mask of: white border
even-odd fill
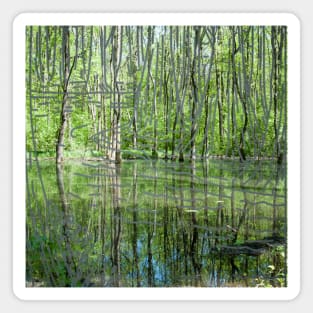
[[[15,18],[13,26],[13,292],[19,299],[26,300],[291,300],[298,296],[300,289],[300,22],[295,15],[287,13],[125,13],[35,13],[22,13]],[[25,160],[25,101],[26,97],[25,80],[25,25],[116,25],[126,25],[271,25],[288,25],[288,201],[288,288],[282,288],[25,288]]]

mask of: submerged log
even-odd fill
[[[283,237],[276,236],[272,237],[265,237],[264,239],[258,240],[250,240],[238,245],[225,245],[220,247],[219,252],[223,254],[230,255],[236,255],[243,254],[253,256],[257,256],[262,254],[271,249],[285,244],[285,238]]]
[[[255,249],[248,246],[245,246],[241,245],[239,246],[221,246],[220,249],[220,253],[228,255],[236,255],[243,254],[247,255],[256,256],[260,255],[266,252],[266,249],[264,248],[259,248]]]

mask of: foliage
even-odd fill
[[[177,157],[181,152],[188,159],[193,145],[197,157],[204,158],[209,155],[220,155],[240,158],[240,153],[252,158],[277,157],[286,152],[287,90],[287,41],[286,28],[281,26],[201,26],[183,26],[177,27],[157,26],[125,26],[118,28],[114,26],[70,26],[69,31],[70,74],[67,90],[69,96],[67,103],[69,123],[65,136],[65,149],[69,156],[71,151],[81,151],[82,156],[88,149],[100,151],[105,158],[111,153],[114,138],[114,126],[121,130],[121,151],[125,151],[124,158],[133,157],[126,152],[132,150],[144,151],[150,155],[162,150],[164,158]],[[26,30],[26,85],[27,89],[26,110],[26,121],[27,151],[55,151],[57,136],[62,122],[61,118],[65,65],[62,26],[28,26]],[[112,64],[112,58],[116,53],[114,44],[119,49],[118,64]],[[114,85],[115,77],[119,79],[119,88]],[[113,122],[116,111],[119,120]]]

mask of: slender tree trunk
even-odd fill
[[[238,38],[240,47],[237,49],[236,44],[235,32],[233,28],[233,44],[232,63],[233,75],[237,92],[239,96],[240,100],[242,104],[244,117],[244,124],[241,130],[239,140],[239,157],[241,162],[245,161],[246,159],[244,141],[245,143],[245,136],[247,129],[248,122],[247,101],[249,97],[249,90],[250,86],[248,86],[249,83],[247,79],[246,70],[246,66],[244,53],[243,40],[242,30],[238,29],[239,34]],[[244,77],[242,82],[241,74],[239,71],[237,72],[235,61],[235,55],[240,48],[242,61],[243,75]],[[238,79],[240,79],[240,83],[239,85]]]
[[[158,145],[158,121],[157,102],[157,88],[156,81],[158,78],[158,73],[159,53],[159,44],[157,44],[157,50],[156,54],[157,54],[156,58],[155,73],[155,79],[153,79],[153,86],[154,90],[153,97],[153,118],[154,116],[153,125],[153,138],[152,157],[155,159],[159,158],[158,157],[158,151],[157,153]]]
[[[275,150],[275,153],[278,163],[282,162],[283,155],[281,151],[280,145],[279,130],[279,123],[278,118],[279,110],[278,105],[279,107],[279,97],[280,99],[279,92],[280,70],[282,63],[283,34],[283,28],[276,26],[271,26],[271,35],[272,57],[272,72],[273,78],[272,82],[273,96],[274,123]]]
[[[132,62],[132,66],[133,86],[133,93],[134,91],[133,100],[133,111],[132,128],[133,132],[132,136],[133,146],[134,149],[137,149],[137,127],[138,111],[137,113],[138,107],[137,109],[138,104],[137,97],[138,99],[137,92],[137,72],[139,61],[139,53],[140,49],[139,44],[139,27],[137,27],[136,30],[137,43],[136,50],[135,50]]]
[[[179,162],[183,162],[184,160],[184,136],[185,128],[184,123],[185,125],[184,116],[184,103],[188,88],[189,73],[190,67],[189,47],[190,33],[190,29],[187,25],[183,30],[182,51],[183,56],[182,63],[181,83],[182,87],[182,96],[179,102],[179,136],[180,140],[178,149],[179,151]]]
[[[273,79],[272,83],[273,93],[274,117],[274,128],[275,144],[276,156],[278,156],[279,152],[278,131],[277,126],[277,120],[278,90],[278,72],[277,51],[278,47],[277,28],[276,26],[272,26],[271,30],[271,34],[272,56],[272,71]]]
[[[221,93],[222,95],[222,91],[221,78],[222,80],[221,74],[217,68],[216,66],[216,79],[217,97],[218,110],[219,126],[219,134],[220,148],[223,144],[223,109],[222,98]]]
[[[217,97],[218,111],[219,131],[219,139],[220,149],[223,145],[223,135],[224,137],[223,130],[223,122],[224,124],[223,117],[223,105],[222,96],[223,92],[222,87],[222,69],[221,71],[222,66],[222,62],[220,62],[219,58],[219,54],[221,38],[221,30],[222,29],[218,28],[217,33],[217,44],[215,58],[215,69],[216,79]]]
[[[176,105],[175,116],[173,124],[172,133],[172,140],[171,145],[172,151],[171,160],[173,161],[177,160],[176,159],[175,151],[176,127],[178,119],[179,109],[179,93],[177,81],[176,71],[176,67],[174,53],[173,32],[173,26],[171,26],[170,29],[170,62],[172,70],[171,75],[172,73],[172,78],[174,83],[175,93]]]
[[[209,145],[208,140],[209,136],[208,131],[209,133],[209,110],[211,106],[213,100],[209,101],[210,97],[210,84],[209,84],[207,89],[205,98],[204,103],[205,110],[204,127],[203,133],[204,137],[203,139],[202,154],[201,152],[202,158],[203,160],[208,158],[209,154]]]
[[[165,51],[164,64],[163,69],[164,67],[164,74],[163,85],[164,93],[163,91],[164,106],[165,134],[165,158],[167,161],[168,157],[168,141],[169,121],[169,90],[168,83],[170,75],[170,73],[166,70],[167,68],[167,51]]]
[[[183,50],[183,61],[182,78],[182,96],[179,102],[179,140],[180,140],[178,149],[179,153],[178,161],[180,162],[184,162],[184,135],[185,131],[184,122],[185,124],[184,117],[185,119],[184,112],[184,108],[185,98],[187,91],[188,82],[189,76],[190,63],[189,52],[189,27],[184,27],[183,38],[183,42],[182,46]]]
[[[112,55],[112,71],[113,93],[113,105],[112,120],[111,149],[109,156],[110,160],[116,163],[121,163],[121,128],[120,122],[121,116],[121,83],[119,80],[119,70],[121,59],[121,36],[122,26],[115,26],[115,30],[113,38]]]
[[[151,47],[152,43],[152,37],[151,26],[148,26],[147,33],[148,31],[147,46],[146,50],[147,54],[147,68],[146,79],[145,98],[145,103],[148,107],[149,106],[150,100],[150,77],[152,62],[152,51]],[[151,114],[145,117],[145,123],[147,123],[151,124],[152,120],[152,118]]]
[[[247,100],[249,96],[248,90],[250,89],[250,85],[248,86],[249,82],[247,81],[246,66],[245,54],[244,47],[244,39],[242,34],[242,30],[240,30],[239,33],[240,34],[239,39],[240,49],[241,51],[242,63],[243,77],[244,75],[243,83],[240,85],[244,84],[244,88],[240,92],[240,88],[237,84],[237,88],[239,92],[240,99],[242,103],[244,116],[244,123],[240,136],[240,142],[239,146],[240,154],[240,160],[242,161],[246,160],[245,150],[244,144],[246,131],[247,131],[248,120],[247,103],[248,105]],[[238,83],[237,79],[236,82]],[[241,79],[241,74],[240,77]]]
[[[61,119],[60,127],[58,133],[57,143],[56,150],[56,163],[62,163],[64,159],[64,139],[69,117],[67,112],[68,100],[68,87],[70,75],[70,52],[69,41],[70,39],[69,26],[62,26],[62,51],[64,68],[63,79],[63,94],[62,98]]]
[[[194,29],[195,34],[194,45],[194,51],[192,64],[191,75],[192,102],[191,122],[190,145],[190,160],[192,161],[196,159],[196,139],[197,121],[196,112],[198,104],[198,87],[196,79],[196,66],[199,55],[200,37],[200,28],[196,26]]]

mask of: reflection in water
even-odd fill
[[[60,201],[60,207],[62,211],[63,215],[62,228],[62,235],[65,246],[64,254],[64,270],[65,278],[64,283],[66,287],[70,286],[70,281],[72,281],[72,278],[75,279],[75,274],[77,271],[72,253],[70,234],[70,227],[69,222],[70,215],[69,208],[69,204],[67,200],[64,185],[64,172],[63,165],[57,163],[56,167],[57,179],[57,184],[59,193]]]
[[[121,165],[93,162],[78,164],[65,164],[63,168],[47,161],[27,169],[27,270],[26,274],[27,286],[86,287],[173,287],[181,286],[216,287],[243,287],[266,286],[283,287],[287,285],[286,246],[286,183],[285,170],[270,162],[248,162],[241,164],[232,161],[212,160],[204,162],[179,163],[160,161],[126,161]]]

